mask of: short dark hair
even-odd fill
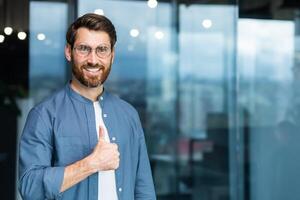
[[[73,47],[76,38],[77,30],[82,27],[86,28],[90,30],[98,31],[102,31],[106,32],[109,36],[110,38],[111,48],[113,48],[117,40],[116,31],[114,26],[110,20],[106,17],[105,16],[92,13],[88,13],[80,17],[70,25],[67,31],[66,35],[66,39],[67,43]]]

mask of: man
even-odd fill
[[[33,108],[28,115],[20,143],[20,172],[19,189],[24,200],[62,199],[67,200],[129,200],[138,199],[149,200],[156,199],[144,136],[138,115],[134,108],[122,100],[104,90],[103,85],[109,74],[115,56],[116,31],[110,20],[103,16],[94,14],[87,14],[78,19],[70,26],[66,35],[67,43],[65,50],[65,56],[72,66],[72,80],[61,90]]]

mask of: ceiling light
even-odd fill
[[[20,40],[25,40],[27,35],[25,32],[22,31],[17,34],[19,35],[17,35]]]
[[[211,28],[212,26],[212,21],[209,19],[204,19],[202,22],[202,26],[207,29]]]
[[[157,0],[148,0],[148,2],[147,3],[150,8],[154,8],[157,7],[158,3]]]
[[[5,39],[5,36],[0,34],[0,43],[3,43]]]
[[[163,39],[164,35],[165,34],[161,31],[157,31],[156,33],[155,31],[155,37],[160,40]]]
[[[131,29],[130,31],[130,35],[133,37],[138,37],[139,33],[139,30],[137,29]]]
[[[5,27],[4,29],[4,33],[7,35],[11,35],[13,31],[14,30],[10,27]]]
[[[96,14],[100,15],[104,15],[104,13],[103,9],[97,9],[93,12]]]
[[[45,34],[41,33],[40,32],[37,36],[37,39],[41,41],[46,39],[46,38]]]

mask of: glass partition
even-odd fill
[[[239,103],[244,125],[243,133],[245,137],[246,153],[247,156],[245,176],[248,177],[245,183],[248,191],[248,199],[280,200],[281,199],[300,199],[300,193],[298,187],[300,183],[300,172],[299,174],[300,161],[298,154],[300,147],[298,144],[299,136],[299,45],[295,21],[244,19],[240,19],[238,26],[239,41],[238,39],[240,80]]]
[[[66,83],[67,76],[67,70],[68,70],[64,56],[65,35],[68,24],[67,18],[68,14],[68,8],[66,3],[52,2],[30,1],[30,8],[30,45],[29,53],[30,51],[29,74],[30,96],[33,100],[36,103],[52,93]]]
[[[17,122],[17,129],[18,141],[23,129],[26,119],[28,113],[32,107],[61,87],[68,81],[69,71],[64,57],[65,35],[68,24],[67,18],[68,14],[68,7],[67,3],[60,2],[30,1],[29,4],[30,11],[29,20],[29,70],[28,74],[29,78],[29,94],[28,98],[20,99],[18,101],[18,106],[21,112]],[[22,199],[17,191],[16,199]],[[17,160],[17,169],[18,167],[18,158]]]
[[[238,172],[236,169],[236,153],[234,149],[237,145],[235,127],[235,119],[233,113],[235,109],[235,93],[234,89],[235,79],[235,47],[236,7],[231,5],[180,5],[179,57],[179,73],[180,82],[179,86],[180,114],[179,118],[180,130],[180,134],[178,138],[180,155],[180,165],[179,169],[180,179],[179,183],[180,187],[180,192],[190,192],[193,199],[235,199],[235,197],[230,195],[230,191],[236,193],[237,188],[237,184],[234,180]]]
[[[91,11],[108,16],[116,26],[118,36],[115,61],[109,78],[105,87],[129,102],[138,110],[143,124],[158,200],[267,200],[300,199],[298,187],[300,183],[299,134],[299,118],[300,12],[287,11],[295,18],[288,20],[237,19],[238,8],[233,1],[158,1],[157,5],[150,5],[149,1],[113,0],[79,0],[77,1],[30,1],[29,63],[29,98],[18,102],[22,114],[18,119],[18,135],[22,130],[29,109],[57,89],[64,85],[70,76],[70,71],[64,57],[65,33],[74,8],[79,8],[75,12],[79,16]],[[250,0],[239,9],[251,9]],[[285,1],[285,7],[290,5]],[[259,13],[255,16],[265,16]]]
[[[235,119],[232,113],[235,108],[235,64],[236,5],[221,5],[179,4],[174,1],[158,2],[157,7],[152,8],[147,5],[147,1],[80,1],[78,8],[79,16],[89,12],[101,13],[109,17],[115,25],[118,33],[118,41],[116,47],[116,56],[112,71],[106,86],[108,90],[112,91],[131,103],[139,111],[145,132],[155,185],[158,199],[206,199],[228,199],[236,193],[236,155],[234,150],[236,142],[234,125]]]

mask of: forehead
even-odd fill
[[[82,43],[87,44],[91,46],[96,46],[100,44],[106,44],[110,45],[110,38],[108,34],[106,32],[102,31],[98,31],[90,30],[86,28],[79,28],[77,31],[76,35],[76,39],[74,43],[74,44],[78,44]]]

